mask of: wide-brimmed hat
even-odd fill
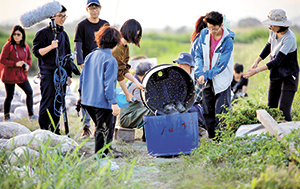
[[[87,0],[87,6],[88,8],[91,4],[95,4],[99,6],[100,4],[99,0]]]
[[[286,14],[286,12],[282,9],[274,9],[270,11],[267,19],[261,21],[263,24],[270,25],[280,26],[287,27],[292,25],[292,21],[288,20]]]
[[[175,60],[172,61],[175,63],[184,64],[191,65],[189,66],[194,67],[193,58],[190,54],[186,52],[181,52],[183,53],[180,53],[178,58]]]

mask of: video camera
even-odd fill
[[[75,52],[71,53],[72,54],[67,54],[61,61],[61,65],[66,71],[68,75],[71,75],[71,71],[72,72],[76,75],[80,75],[80,72],[77,67],[74,63],[73,61],[75,58],[75,54],[77,54],[76,50]]]

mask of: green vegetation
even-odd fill
[[[282,120],[281,113],[278,109],[268,109],[267,104],[267,98],[269,78],[269,72],[265,71],[254,76],[249,80],[248,97],[237,102],[229,113],[219,116],[225,119],[228,127],[221,133],[222,141],[218,143],[204,138],[200,139],[199,148],[194,150],[192,155],[185,155],[156,164],[155,158],[150,158],[147,153],[135,148],[130,144],[120,144],[126,155],[124,162],[119,170],[112,172],[99,166],[99,160],[93,156],[88,156],[78,148],[74,152],[64,155],[57,153],[46,153],[37,160],[26,159],[25,162],[20,161],[15,164],[10,163],[9,156],[10,152],[0,152],[0,188],[126,188],[252,188],[299,188],[300,173],[299,168],[300,157],[290,153],[289,146],[291,141],[295,141],[295,148],[300,154],[300,130],[295,130],[280,142],[268,134],[256,136],[234,137],[234,133],[240,125],[258,123],[255,112],[258,109],[266,109],[275,120]],[[159,63],[170,63],[177,57],[180,52],[189,52],[190,44],[190,34],[173,34],[145,33],[141,42],[141,48],[130,46],[131,56],[145,55],[150,58],[156,57]],[[250,68],[264,46],[268,38],[268,29],[237,29],[234,44],[234,54],[235,62],[243,63],[245,71]],[[79,142],[80,128],[79,117],[70,115],[69,120],[71,137]],[[293,121],[300,121],[300,94],[296,93],[292,111]],[[38,123],[23,119],[18,122],[33,130],[38,128]],[[7,38],[7,34],[0,32],[0,46],[2,47]],[[12,171],[13,166],[19,166],[23,171]],[[27,42],[32,41],[33,34],[28,34]],[[27,167],[31,168],[36,175],[32,176]],[[298,32],[298,47],[300,43],[300,36]],[[80,143],[83,145],[93,139]],[[149,178],[148,180],[141,179],[142,176]],[[46,145],[46,149],[53,149]],[[146,170],[144,173],[139,170]],[[268,58],[262,64],[267,62]]]

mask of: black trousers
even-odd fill
[[[219,130],[221,129],[220,124],[225,124],[221,122],[223,121],[218,119],[217,114],[226,113],[228,113],[227,112],[226,108],[231,107],[231,93],[230,89],[231,90],[230,86],[224,91],[220,93],[216,94],[215,94],[212,81],[208,80],[204,85],[203,92],[202,104],[203,108],[203,115],[205,123],[206,130],[208,131],[209,137],[210,138],[214,138],[215,136],[215,129]]]
[[[55,94],[55,87],[53,81],[53,74],[48,74],[50,75],[42,75],[40,79],[41,79],[40,87],[41,93],[41,98],[39,114],[39,122],[40,128],[46,130],[50,130],[56,134],[60,134],[59,123],[59,121],[60,117],[58,112],[54,113],[55,109],[60,111],[61,103],[62,101],[61,96],[57,96],[54,106]],[[50,118],[51,117],[54,123],[55,127],[54,129],[52,122]],[[64,85],[63,88],[64,92],[66,89],[66,85]],[[48,113],[47,110],[49,111],[50,117]]]
[[[286,121],[292,121],[291,110],[292,105],[295,93],[297,91],[298,85],[298,73],[278,80],[270,80],[269,86],[268,101],[268,106],[271,108],[278,108],[278,104],[279,105],[279,109],[282,111]]]
[[[28,112],[28,116],[32,116],[34,114],[33,111],[33,92],[29,82],[27,80],[26,82],[17,84],[25,93],[26,94],[26,98],[25,102],[27,107]],[[6,97],[4,101],[4,113],[5,119],[11,118],[10,117],[9,115],[11,107],[11,103],[13,99],[15,88],[15,84],[9,84],[5,83]]]
[[[114,117],[112,113],[112,110],[99,108],[88,106],[83,105],[83,108],[85,108],[94,122],[96,126],[95,141],[95,154],[105,146],[105,144],[109,144],[112,140],[112,138],[108,138],[114,131],[114,120],[113,122]],[[105,148],[104,153],[107,154],[109,150]]]
[[[113,116],[112,123],[112,127],[109,132],[107,140],[107,144],[108,144],[113,141],[113,139],[115,128],[116,121],[117,117],[115,116]]]

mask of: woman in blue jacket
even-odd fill
[[[116,87],[118,68],[118,64],[112,53],[120,42],[121,36],[120,32],[116,28],[109,26],[103,26],[95,35],[95,39],[99,48],[86,56],[82,72],[80,78],[81,103],[83,108],[85,108],[94,122],[96,127],[95,138],[95,153],[102,149],[107,142],[107,138],[108,134],[113,127],[113,116],[118,116],[120,112],[120,109],[117,104],[116,93]],[[104,153],[108,155],[108,149],[105,149]]]

